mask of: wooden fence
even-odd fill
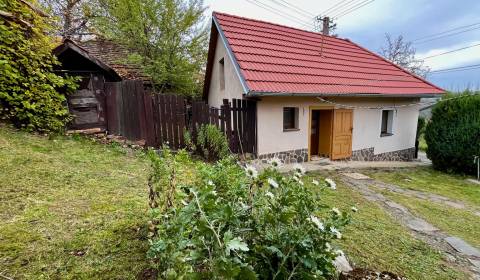
[[[212,124],[217,126],[227,137],[231,151],[235,153],[256,153],[256,105],[255,101],[234,99],[230,102],[224,98],[222,108],[212,108],[202,101],[196,101],[190,105],[184,97],[176,95],[160,94],[155,94],[145,91],[141,81],[126,81],[106,84],[107,129],[110,134],[120,135],[132,141],[145,140],[146,146],[159,147],[163,144],[168,144],[172,149],[184,148],[184,131],[189,130],[195,139],[200,126],[204,124]]]

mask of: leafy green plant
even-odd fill
[[[45,132],[62,130],[70,118],[68,111],[65,105],[65,95],[75,89],[76,85],[74,78],[65,78],[55,74],[53,67],[59,63],[51,52],[53,41],[47,34],[51,31],[51,27],[47,19],[21,0],[0,1],[0,10],[4,11],[12,17],[0,17],[0,114],[2,119],[10,121],[18,127]]]
[[[418,140],[423,133],[424,135],[425,130],[426,122],[425,118],[421,117],[419,117],[417,123],[416,139]]]
[[[209,161],[217,160],[226,157],[229,153],[229,148],[228,141],[226,137],[223,132],[218,129],[215,125],[207,124],[200,126],[197,136],[196,140],[197,144],[197,148],[204,158]]]
[[[333,261],[342,251],[332,249],[331,243],[336,239],[342,238],[341,230],[350,220],[350,215],[337,209],[322,205],[318,190],[313,192],[313,188],[335,188],[335,183],[330,180],[321,183],[316,181],[304,182],[303,169],[299,166],[295,172],[287,176],[282,175],[275,167],[270,167],[259,173],[253,166],[242,167],[231,157],[227,157],[213,164],[202,164],[197,166],[199,177],[190,184],[176,184],[177,169],[191,159],[183,151],[173,155],[168,149],[163,149],[159,155],[151,150],[149,154],[152,161],[152,173],[150,183],[151,197],[155,197],[153,204],[151,199],[150,248],[147,255],[153,259],[162,279],[331,279],[336,273]]]
[[[476,171],[476,167],[474,163],[474,155],[480,155],[480,93],[474,95],[470,92],[464,92],[465,96],[440,102],[433,107],[431,119],[426,128],[425,137],[427,144],[427,157],[432,160],[434,168],[448,172],[453,172],[467,174],[472,174]]]

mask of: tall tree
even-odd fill
[[[201,0],[99,0],[100,6],[99,16],[96,20],[96,26],[101,33],[108,38],[125,45],[133,51],[127,60],[143,65],[144,71],[152,77],[156,89],[160,92],[170,92],[187,95],[194,95],[199,93],[202,87],[204,66],[206,60],[208,32],[205,27],[203,14],[205,9]]]
[[[409,71],[413,73],[422,77],[426,77],[430,69],[429,67],[424,65],[424,61],[415,57],[416,53],[416,49],[413,47],[411,42],[405,41],[402,34],[395,38],[391,38],[390,34],[385,34],[386,42],[385,46],[380,49],[380,54],[388,60]]]
[[[57,30],[56,34],[64,38],[71,38],[81,40],[85,36],[92,35],[91,23],[94,16],[94,8],[97,2],[96,1],[80,0],[39,0],[40,4],[54,16],[56,20]]]

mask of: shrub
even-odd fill
[[[199,151],[206,160],[211,161],[220,159],[226,157],[229,153],[229,148],[228,141],[226,137],[223,132],[218,129],[215,125],[208,124],[200,126],[197,136],[196,140],[197,144],[196,146]]]
[[[52,31],[46,19],[21,1],[16,0],[0,1],[0,10],[5,11],[13,18],[0,17],[0,112],[2,119],[11,121],[14,125],[31,130],[46,131],[60,131],[70,119],[67,108],[64,104],[66,100],[65,95],[58,92],[68,93],[76,87],[73,78],[64,78],[55,74],[52,68],[59,63],[51,53],[53,41],[46,34]]]
[[[342,237],[340,232],[350,219],[350,215],[322,204],[319,195],[313,188],[327,189],[327,183],[303,182],[301,167],[292,175],[285,177],[272,167],[258,173],[253,167],[241,168],[232,157],[227,157],[214,164],[203,164],[198,167],[198,178],[190,184],[177,186],[175,177],[181,175],[176,172],[189,160],[183,151],[176,155],[164,149],[159,157],[155,152],[150,152],[153,170],[150,182],[151,229],[150,248],[147,255],[155,261],[161,279],[331,279],[336,273],[333,261],[342,251],[332,249],[330,243],[335,239]]]
[[[417,122],[417,126],[416,139],[418,140],[423,133],[424,135],[426,122],[425,118],[421,117],[419,117]]]
[[[449,172],[472,174],[476,171],[473,159],[474,155],[480,155],[480,95],[476,95],[466,92],[464,97],[452,99],[447,101],[441,102],[434,106],[431,119],[426,128],[425,137],[427,144],[427,157],[432,160],[434,168]]]

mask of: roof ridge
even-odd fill
[[[213,16],[218,15],[222,15],[230,17],[232,17],[249,21],[252,21],[265,24],[268,24],[284,28],[292,29],[295,30],[308,33],[312,35],[317,35],[324,36],[328,38],[341,40],[350,42],[351,41],[345,38],[336,37],[331,35],[327,35],[320,33],[306,30],[289,26],[271,22],[267,21],[250,18],[240,16],[226,13],[222,12],[213,11],[212,14]]]

